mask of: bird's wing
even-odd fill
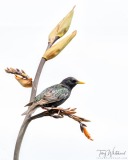
[[[34,102],[30,102],[32,103],[28,104],[29,106],[28,110],[21,115],[24,115],[29,114],[27,115],[34,113],[34,112],[37,107],[42,105],[51,103],[66,99],[70,96],[70,91],[61,84],[57,84],[59,85],[55,85],[50,87],[46,89],[38,95],[35,98]]]
[[[57,84],[59,85],[55,85],[48,88],[43,91],[42,93],[35,97],[35,102],[41,105],[42,104],[46,104],[51,103],[62,100],[62,99],[66,99],[68,98],[70,94],[69,90],[62,85],[63,84]]]

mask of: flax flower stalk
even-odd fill
[[[36,95],[37,88],[40,76],[44,65],[46,61],[47,60],[51,59],[58,55],[67,45],[74,37],[76,35],[76,31],[75,31],[70,35],[65,38],[61,41],[57,43],[57,44],[53,46],[54,43],[67,32],[70,26],[74,11],[74,7],[65,17],[52,31],[49,35],[48,47],[47,47],[46,51],[41,59],[41,60],[37,69],[37,71],[34,80],[32,84],[32,89],[30,99],[30,101],[34,101],[33,100]],[[28,117],[27,114],[23,122],[18,135],[15,147],[13,160],[19,160],[19,156],[20,150],[24,135],[29,124],[31,120],[31,117]]]

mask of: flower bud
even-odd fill
[[[93,141],[93,140],[90,135],[86,128],[86,125],[81,123],[80,126],[81,131],[82,131],[87,138]]]
[[[69,35],[54,45],[50,48],[44,53],[43,58],[45,58],[47,60],[51,59],[58,55],[68,44],[75,36],[77,32],[78,31],[75,31],[73,32]]]
[[[32,87],[32,78],[24,79],[22,76],[16,75],[15,74],[15,78],[22,86],[27,88]]]
[[[52,44],[58,39],[64,35],[68,30],[70,26],[74,12],[75,5],[72,10],[63,18],[51,32],[49,35],[48,40],[50,44]]]
[[[86,128],[84,126],[83,128],[83,132],[85,136],[89,139],[93,141],[93,140],[90,135]]]

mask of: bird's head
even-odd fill
[[[67,86],[71,89],[77,85],[78,84],[84,84],[84,82],[80,81],[79,81],[73,77],[70,77],[66,78],[60,83]]]

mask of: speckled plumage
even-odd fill
[[[42,99],[46,101],[46,103],[42,105],[45,107],[56,107],[63,103],[70,95],[70,92],[68,88],[67,88],[62,84],[56,84],[58,85],[54,85],[48,88],[47,88],[43,91],[37,96],[35,98],[34,102],[37,102],[41,100]]]
[[[31,113],[32,114],[37,107],[56,107],[60,105],[66,101],[69,97],[71,93],[71,90],[77,85],[79,81],[72,77],[69,77],[65,79],[59,84],[57,84],[47,88],[40,93],[40,94],[35,97],[33,102],[28,103],[26,106],[30,106],[26,112],[24,114],[23,112],[23,116],[25,114]]]

